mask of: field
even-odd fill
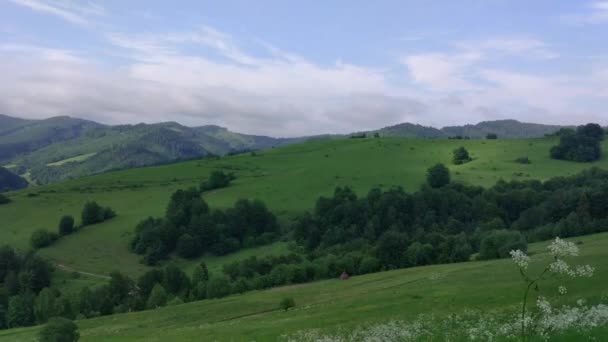
[[[135,277],[145,270],[138,257],[128,252],[127,245],[135,225],[143,218],[162,215],[170,194],[176,189],[199,185],[214,169],[234,172],[238,178],[230,187],[205,194],[204,198],[214,207],[231,206],[237,198],[260,198],[288,225],[289,218],[312,207],[318,195],[330,195],[335,187],[348,185],[364,196],[371,187],[403,186],[407,191],[414,191],[424,182],[426,168],[438,162],[449,164],[455,181],[490,186],[500,179],[546,179],[554,176],[572,174],[591,166],[608,167],[608,160],[605,156],[598,162],[586,164],[553,160],[548,157],[548,149],[557,142],[553,139],[509,140],[436,140],[393,138],[366,139],[323,140],[212,160],[202,160],[108,173],[46,186],[36,187],[9,194],[14,203],[0,207],[0,241],[18,247],[27,249],[31,232],[41,228],[55,230],[61,216],[67,214],[78,217],[84,202],[94,200],[103,205],[112,207],[119,215],[114,219],[79,231],[42,250],[42,254],[59,264],[82,271],[103,274],[118,269]],[[458,146],[464,146],[472,153],[473,161],[460,166],[450,165],[451,151]],[[528,156],[533,164],[525,165],[514,163],[515,158]],[[196,263],[177,260],[178,264],[188,267]]]
[[[441,317],[467,310],[483,310],[485,315],[496,313],[514,313],[518,311],[524,284],[519,277],[516,266],[509,260],[484,261],[413,268],[353,277],[346,281],[332,280],[247,293],[216,300],[207,300],[149,311],[117,315],[80,321],[82,341],[212,341],[218,339],[222,341],[275,341],[279,336],[317,327],[326,333],[340,328],[349,329],[370,323],[388,321],[392,319],[413,320],[421,314],[431,314]],[[568,287],[568,294],[560,298],[561,304],[571,304],[581,297],[593,303],[607,299],[608,289],[604,286],[608,280],[608,233],[573,239],[582,242],[581,255],[575,262],[592,264],[597,270],[594,278],[581,280],[567,280],[562,283]],[[0,331],[0,341],[35,341],[38,327]],[[530,245],[530,252],[536,262],[531,265],[531,270],[538,270],[539,264],[548,261],[545,242]],[[278,301],[287,296],[295,298],[296,308],[286,312],[278,310]],[[551,281],[542,286],[547,296],[557,297],[557,282]],[[590,335],[600,339],[608,332],[607,328],[596,328]],[[560,341],[572,341],[574,335],[566,336]]]

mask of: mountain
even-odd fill
[[[4,191],[8,191],[21,189],[27,187],[28,183],[26,180],[11,172],[7,169],[3,167],[0,167],[0,192]]]
[[[43,120],[25,120],[2,115],[0,121],[0,163],[9,164],[21,174],[29,173],[29,177],[34,181],[41,184],[121,169],[161,164],[214,155],[221,155],[243,151],[264,149],[304,140],[302,138],[276,138],[236,133],[222,127],[216,126],[186,127],[174,122],[147,124],[109,126],[90,121],[68,117],[56,117]]]
[[[499,138],[532,138],[541,137],[553,133],[566,126],[549,125],[530,123],[523,123],[516,120],[497,120],[495,121],[485,121],[474,125],[454,126],[441,128],[442,132],[449,136],[468,136],[472,138],[485,138],[487,134],[492,133],[497,134]]]
[[[369,133],[378,133],[383,136],[413,137],[422,138],[445,138],[457,136],[476,138],[485,138],[487,134],[493,133],[498,135],[499,138],[510,139],[537,138],[553,133],[566,126],[536,124],[537,123],[525,123],[514,120],[497,120],[495,121],[485,121],[474,125],[470,124],[462,126],[448,126],[440,129],[408,123],[399,124],[383,128]]]

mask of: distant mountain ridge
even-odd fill
[[[295,138],[277,138],[237,133],[216,125],[188,127],[175,122],[166,122],[151,124],[119,125],[113,126],[82,119],[62,116],[39,120],[30,120],[0,115],[0,165],[6,165],[14,174],[27,175],[30,180],[41,184],[121,169],[161,164],[215,155],[271,148],[312,139],[340,138],[346,135],[324,135]],[[515,120],[484,121],[475,125],[453,126],[440,129],[409,123],[402,123],[366,133],[378,133],[383,136],[422,138],[446,138],[454,136],[468,136],[472,138],[483,138],[489,133],[497,134],[499,138],[528,138],[541,137],[559,130],[562,126],[523,123]]]
[[[510,119],[505,120],[485,121],[475,124],[469,124],[461,126],[447,126],[440,129],[408,123],[404,123],[386,127],[368,133],[378,133],[383,136],[393,136],[425,138],[446,138],[458,136],[465,137],[469,137],[475,139],[480,138],[484,138],[489,134],[496,134],[498,138],[511,139],[538,138],[555,132],[562,128],[573,126],[548,125],[533,123],[526,123]]]

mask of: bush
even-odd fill
[[[2,194],[0,194],[0,205],[10,203],[10,199]]]
[[[87,202],[84,207],[81,215],[82,225],[85,226],[94,224],[99,223],[112,218],[116,216],[116,214],[111,208],[107,207],[104,208],[95,202],[93,201],[91,202]]]
[[[279,304],[279,308],[285,311],[287,311],[291,308],[295,307],[295,301],[293,298],[289,297],[286,297],[282,299]]]
[[[202,192],[208,191],[212,190],[222,188],[229,186],[230,182],[236,178],[233,173],[225,173],[221,171],[213,171],[209,177],[207,181],[201,183],[199,188],[201,193]]]
[[[509,257],[510,250],[518,250],[527,251],[527,243],[523,235],[519,231],[500,230],[496,230],[489,233],[482,239],[480,248],[479,259],[489,259],[504,258]]]
[[[74,342],[79,340],[80,336],[77,325],[72,321],[68,319],[59,317],[55,317],[50,319],[48,323],[40,330],[39,337],[39,342]]]
[[[58,239],[58,234],[41,229],[32,233],[30,240],[30,244],[32,248],[37,249],[43,248],[48,246]]]
[[[489,133],[486,135],[486,139],[491,140],[493,140],[498,139],[498,138],[497,134],[491,133]]]
[[[516,159],[515,158],[515,162],[521,164],[531,164],[531,160],[527,157],[520,157]]]
[[[601,148],[600,143],[603,139],[604,133],[603,129],[597,124],[591,123],[583,126],[579,126],[575,131],[564,131],[560,133],[560,140],[558,145],[552,147],[550,151],[551,157],[555,159],[567,160],[581,162],[590,162],[600,159],[601,155]]]
[[[189,258],[193,258],[199,255],[200,251],[200,245],[191,235],[187,234],[183,234],[178,238],[177,243],[177,254],[181,257],[189,259]]]
[[[72,216],[68,216],[66,215],[61,218],[58,229],[60,235],[67,235],[71,234],[74,230],[74,219]]]
[[[439,188],[444,186],[450,183],[450,172],[448,168],[444,165],[439,163],[432,167],[427,170],[427,184],[433,188]]]
[[[459,147],[453,151],[453,163],[457,165],[463,164],[468,162],[472,160],[470,157],[469,152],[463,147]]]
[[[165,306],[167,302],[167,294],[163,286],[159,284],[157,284],[153,287],[147,302],[147,308],[150,309],[156,309],[156,308]]]
[[[207,298],[218,298],[223,297],[230,294],[231,290],[229,280],[228,278],[222,275],[217,276],[212,276],[207,284]]]

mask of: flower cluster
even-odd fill
[[[528,266],[530,261],[530,257],[520,250],[511,250],[510,253],[512,259],[517,265],[519,267],[523,269],[527,269]]]
[[[561,238],[557,237],[548,247],[549,250],[552,255],[557,258],[560,258],[572,256],[579,256],[579,251],[578,247],[574,243],[560,239]]]

